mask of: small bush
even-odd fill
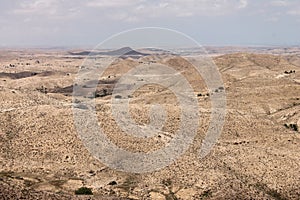
[[[162,183],[163,184],[166,186],[171,186],[172,184],[172,180],[170,179],[165,179],[167,180],[163,180]]]
[[[212,191],[211,190],[208,190],[204,191],[201,195],[202,199],[205,198],[211,197],[212,195]]]
[[[75,189],[75,194],[78,195],[93,195],[91,188],[83,187],[80,188],[76,190]]]
[[[109,185],[113,185],[111,186],[116,185],[117,185],[117,182],[116,181],[112,181],[107,184]]]
[[[285,127],[293,130],[297,132],[299,129],[298,125],[296,124],[284,124]]]
[[[298,125],[296,124],[292,124],[292,128],[294,131],[298,131]]]

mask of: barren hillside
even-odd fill
[[[211,108],[209,92],[202,78],[195,73],[192,66],[183,59],[175,56],[163,57],[147,55],[140,58],[121,58],[111,65],[100,78],[95,99],[97,116],[105,133],[112,142],[122,148],[134,152],[148,152],[162,147],[176,134],[180,121],[178,103],[173,93],[167,89],[156,85],[149,85],[139,89],[131,98],[130,112],[134,120],[140,125],[149,123],[148,113],[151,104],[160,104],[165,108],[168,117],[161,133],[150,139],[136,138],[124,133],[117,125],[111,114],[111,93],[115,84],[123,74],[143,62],[155,61],[172,67],[186,77],[192,86],[200,107],[201,119],[196,138],[185,154],[169,166],[153,173],[133,174],[116,171],[107,167],[92,156],[84,146],[75,129],[72,107],[72,89],[76,75],[83,62],[83,58],[70,57],[67,52],[23,51],[2,51],[0,66],[0,199],[28,198],[61,199],[77,198],[82,199],[183,199],[298,199],[300,195],[300,165],[300,74],[299,55],[282,56],[265,54],[236,53],[224,55],[213,58],[223,78],[227,101],[227,113],[222,135],[209,155],[203,159],[199,159],[198,153],[208,125]],[[74,191],[83,186],[91,188],[94,196],[75,196]]]

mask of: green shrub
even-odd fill
[[[83,187],[80,188],[76,190],[75,189],[75,194],[78,195],[93,195],[91,188]]]

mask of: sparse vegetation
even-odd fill
[[[208,198],[212,196],[212,191],[211,190],[207,190],[205,191],[200,195],[200,199],[203,200]]]
[[[36,89],[38,91],[42,93],[47,94],[48,93],[48,89],[42,85],[42,86]]]
[[[291,71],[286,71],[283,73],[288,74],[296,73],[296,71],[294,70],[289,70]]]
[[[109,92],[109,90],[105,88],[100,91],[97,90],[95,93],[95,97],[97,98],[98,97],[104,97],[112,94],[113,93]]]
[[[284,125],[286,128],[291,129],[297,132],[298,132],[299,128],[297,124],[284,124]]]
[[[299,189],[297,161],[295,157],[300,150],[297,140],[299,128],[299,115],[300,97],[298,77],[293,74],[289,75],[282,73],[288,69],[296,69],[296,67],[288,64],[280,57],[281,63],[269,62],[270,56],[241,53],[214,57],[224,79],[224,84],[216,83],[213,88],[209,88],[189,70],[188,64],[174,56],[174,68],[183,71],[194,90],[193,97],[198,98],[200,116],[198,133],[191,147],[184,156],[166,168],[150,173],[142,174],[115,172],[94,159],[78,136],[77,125],[84,124],[83,133],[94,129],[85,117],[85,112],[78,109],[87,109],[95,111],[100,127],[110,140],[120,148],[133,153],[148,154],[166,147],[182,126],[189,126],[182,116],[183,112],[172,91],[164,90],[164,86],[147,85],[136,90],[132,95],[117,93],[111,94],[120,76],[135,66],[140,60],[147,64],[150,59],[156,59],[156,55],[143,59],[117,60],[100,76],[96,88],[91,88],[96,82],[92,76],[81,82],[74,83],[74,79],[83,58],[73,56],[69,58],[52,56],[42,57],[33,55],[20,57],[15,53],[0,64],[4,70],[0,77],[1,107],[0,111],[1,123],[0,131],[1,155],[2,170],[11,170],[12,172],[0,172],[0,200],[14,192],[13,200],[22,197],[19,192],[24,191],[28,194],[32,194],[32,199],[37,199],[37,192],[54,193],[59,200],[65,195],[73,195],[69,199],[75,198],[84,199],[100,198],[117,199],[204,199],[298,199]],[[162,105],[167,114],[162,128],[150,139],[133,137],[119,127],[111,109],[111,99],[118,101],[128,100],[130,104],[130,116],[138,126],[151,123],[151,106],[157,104]],[[224,131],[225,139],[218,142],[213,149],[214,153],[205,160],[199,160],[193,152],[201,149],[201,144],[209,127],[213,105],[209,95],[219,96],[226,91],[228,111],[227,112]],[[84,99],[81,95],[91,98],[100,97],[95,100],[95,106],[89,107],[89,99]],[[78,123],[73,119],[74,110],[82,117]],[[16,68],[6,69],[9,63],[16,64]],[[166,54],[162,64],[170,65]],[[72,97],[74,87],[79,93]],[[123,166],[117,159],[113,162],[119,166]],[[42,59],[40,64],[34,64],[35,60]],[[153,117],[160,117],[161,113],[154,113]],[[260,67],[251,62],[251,57]],[[86,137],[92,143],[94,138]],[[25,66],[26,62],[30,62],[31,66]],[[74,196],[76,195],[95,195],[93,196]],[[215,104],[217,112],[219,104]],[[10,187],[16,187],[15,192]],[[21,59],[16,62],[15,57]],[[26,61],[31,57],[33,61]],[[272,55],[271,59],[278,58]],[[2,189],[7,186],[7,191]],[[3,54],[9,54],[3,50]],[[72,59],[71,63],[65,63]]]
[[[198,92],[197,97],[205,97],[205,96],[209,97],[211,95],[208,93],[205,94],[199,93]]]
[[[112,181],[107,184],[109,185],[113,185],[111,186],[116,185],[117,185],[117,182],[116,181]]]
[[[123,183],[118,186],[118,188],[120,188],[128,192],[128,193],[132,190],[137,186],[138,182],[135,176],[128,176]]]
[[[93,195],[91,188],[83,187],[80,188],[76,190],[75,189],[75,194],[78,195]]]
[[[168,188],[168,194],[165,194],[165,196],[166,200],[178,200],[178,199],[175,194],[177,192],[173,192],[172,189],[172,180],[170,179],[165,179],[167,180],[163,180],[162,183],[164,185]]]

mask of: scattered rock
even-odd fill
[[[62,186],[64,188],[70,191],[72,191],[76,188],[78,188],[83,187],[83,183],[82,180],[81,180],[69,179],[71,180],[67,180]]]
[[[150,195],[151,199],[156,200],[166,200],[165,196],[164,195],[157,192],[150,192]]]
[[[193,188],[189,188],[187,189],[183,189],[177,192],[176,195],[179,199],[193,199],[193,197],[196,193],[196,190]]]

